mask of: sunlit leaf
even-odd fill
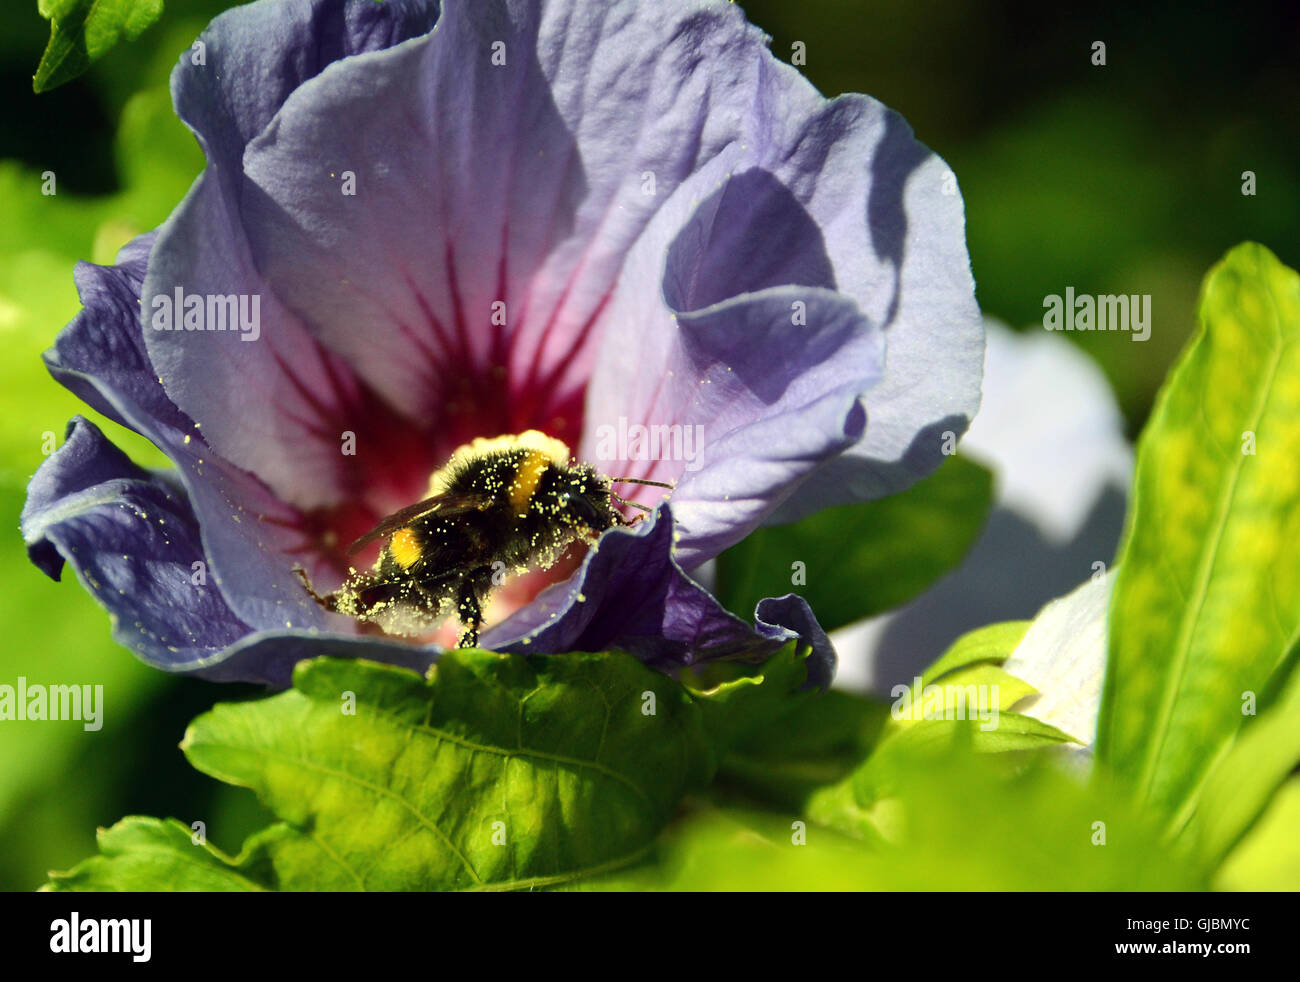
[[[51,21],[51,36],[33,80],[33,89],[39,93],[57,87],[84,73],[90,65],[123,39],[133,40],[162,15],[163,0],[39,0],[38,7],[41,16]]]
[[[639,857],[670,818],[680,796],[707,783],[714,764],[697,705],[680,685],[622,653],[522,657],[475,650],[447,652],[428,681],[407,670],[350,660],[316,659],[297,666],[292,690],[266,699],[218,706],[192,723],[182,746],[193,765],[223,781],[252,788],[283,824],[260,834],[243,849],[264,851],[262,884],[278,889],[393,890],[532,888],[623,865]],[[135,835],[112,857],[118,869],[147,869],[128,855],[139,846]],[[161,872],[151,889],[170,889]],[[134,872],[128,887],[143,888]],[[96,866],[99,885],[109,874]]]
[[[1300,632],[1300,436],[1300,278],[1259,244],[1238,246],[1210,271],[1202,294],[1200,330],[1171,375],[1139,443],[1134,498],[1110,607],[1108,665],[1098,730],[1097,756],[1130,785],[1143,804],[1181,825],[1208,773],[1244,722],[1243,708],[1266,684]]]

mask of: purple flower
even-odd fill
[[[66,561],[115,618],[117,638],[148,662],[170,671],[283,684],[298,657],[332,652],[424,667],[440,650],[373,635],[313,604],[292,572],[300,563],[322,590],[339,586],[349,565],[343,546],[388,513],[424,496],[429,475],[470,438],[541,429],[606,473],[677,483],[668,507],[631,529],[610,530],[587,556],[511,583],[484,645],[521,652],[624,647],[665,670],[710,657],[756,658],[795,635],[812,644],[811,681],[828,682],[835,656],[811,613],[797,596],[763,601],[752,626],[730,615],[686,574],[760,525],[905,488],[939,463],[943,431],[962,433],[978,402],[983,339],[965,247],[961,200],[947,166],[914,140],[904,120],[864,95],[824,100],[728,2],[449,1],[265,0],[220,15],[172,75],[174,105],[206,151],[207,169],[161,229],[126,246],[115,267],[78,266],[82,310],[46,356],[52,374],[97,410],[148,437],[177,465],[174,474],[141,471],[82,418],[33,479],[21,526],[34,562],[55,578]],[[654,506],[661,490],[624,484],[630,498]]]

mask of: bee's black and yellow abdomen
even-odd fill
[[[503,564],[508,574],[530,567],[544,568],[553,564],[576,539],[592,537],[620,522],[610,503],[610,483],[587,464],[575,464],[531,446],[515,446],[478,453],[458,453],[435,481],[439,489],[416,518],[390,534],[373,571],[352,574],[341,589],[321,600],[341,612],[403,635],[422,633],[453,612],[466,627],[462,640],[475,642],[484,601],[500,578],[496,575]]]
[[[414,525],[399,530],[393,535],[387,547],[387,552],[399,568],[409,570],[419,562],[424,550],[424,537],[420,529]]]

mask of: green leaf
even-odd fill
[[[922,674],[922,684],[933,683],[947,673],[978,663],[989,662],[1000,665],[1017,647],[1029,628],[1031,621],[1010,621],[985,626],[971,631],[956,640],[945,653]]]
[[[950,718],[927,718],[887,731],[886,737],[904,747],[960,745],[979,753],[998,753],[1038,749],[1079,742],[1051,724],[1023,714],[1007,710],[978,715],[978,708],[963,705],[955,710]],[[965,718],[959,718],[964,708]]]
[[[806,662],[808,650],[800,651],[796,642],[792,641],[765,662],[758,673],[730,679],[707,689],[696,689],[687,681],[687,688],[698,705],[711,740],[717,749],[723,752],[755,730],[769,727],[773,718],[787,711],[794,705],[807,700],[817,700],[819,693],[799,690],[807,679]]]
[[[251,840],[239,858],[226,856],[178,821],[133,816],[122,820],[109,829],[101,829],[97,836],[101,854],[87,859],[67,873],[52,873],[44,892],[152,891],[161,889],[205,892],[258,891],[266,889],[265,883],[269,878],[263,849],[273,838],[291,833],[286,826],[278,826]]]
[[[85,72],[91,64],[119,42],[123,36],[132,41],[162,15],[163,0],[39,0],[38,9],[42,17],[51,21],[51,37],[34,76],[33,87],[36,93],[44,92],[70,81]]]
[[[810,821],[861,837],[880,858],[871,881],[861,885],[872,889],[1023,890],[1189,889],[1204,885],[1205,870],[1177,849],[1162,845],[1158,828],[1104,785],[1085,786],[1041,754],[1011,758],[1004,754],[973,754],[978,723],[958,725],[926,722],[887,742],[843,784],[816,793],[806,811]],[[1021,724],[1028,730],[1047,724],[1004,713],[994,737]]]
[[[311,830],[300,830],[279,822],[248,837],[239,855],[231,857],[207,842],[206,838],[177,820],[132,816],[97,834],[101,854],[87,859],[68,872],[51,874],[44,892],[125,892],[148,891],[195,892],[258,892],[276,889],[346,891],[363,886]]]
[[[881,870],[872,887],[889,890],[1183,890],[1205,886],[1205,869],[1161,843],[1159,830],[1121,797],[1096,786],[1087,787],[1043,758],[1030,758],[1030,765],[1009,774],[1002,756],[972,756],[957,746],[939,744],[894,747],[890,757],[874,763],[874,774],[859,787],[855,803],[880,837]]]
[[[978,714],[986,714],[992,719],[1024,698],[1036,694],[1034,687],[993,664],[977,663],[945,674],[941,681],[923,684],[919,689],[914,685],[903,694],[901,686],[894,688],[899,695],[893,704],[892,728],[905,728],[927,719],[973,718]]]
[[[912,734],[910,740],[953,739],[953,724],[959,724],[971,746],[982,753],[1030,749],[1058,743],[1080,742],[1051,724],[1011,711],[1012,707],[1039,693],[1034,686],[1001,667],[1027,634],[1031,621],[998,623],[974,630],[961,637],[920,676],[921,686],[896,686],[889,720],[881,737],[888,738],[920,726],[925,734]]]
[[[1038,693],[1018,708],[1060,728],[1085,744],[1092,745],[1096,738],[1097,719],[1107,658],[1107,617],[1114,577],[1114,570],[1102,576],[1091,578],[1067,594],[1050,601],[1041,608],[1012,654],[1001,666],[1004,670],[1034,686]]]
[[[1300,891],[1300,820],[1300,776],[1288,781],[1273,797],[1264,813],[1217,871],[1214,884],[1216,889],[1256,891]]]
[[[888,720],[888,706],[882,702],[833,689],[814,698],[792,702],[788,708],[732,745],[720,765],[715,800],[719,795],[797,811],[817,788],[842,780],[871,750]]]
[[[884,705],[837,690],[823,692],[805,690],[807,649],[800,652],[793,641],[769,659],[757,674],[734,678],[702,690],[687,682],[687,687],[700,710],[714,748],[721,759],[719,771],[723,797],[736,796],[796,808],[813,788],[842,779],[864,755],[885,722]]]
[[[717,595],[727,608],[748,619],[760,599],[796,592],[809,602],[822,626],[828,631],[891,608],[909,600],[961,561],[983,526],[992,501],[992,478],[987,469],[956,455],[948,459],[934,474],[905,492],[873,502],[827,509],[792,525],[758,529],[717,559]],[[798,583],[796,563],[803,563],[804,583]]]
[[[1197,801],[1196,811],[1185,833],[1197,842],[1200,849],[1212,863],[1219,863],[1250,829],[1269,804],[1270,799],[1300,761],[1300,671],[1292,671],[1290,682],[1279,703],[1248,723],[1208,777]]]
[[[811,827],[796,815],[783,816],[754,810],[734,808],[698,810],[671,828],[657,845],[650,860],[630,869],[578,881],[571,887],[584,890],[741,891],[829,891],[862,889],[871,882],[876,860],[855,840],[827,828]]]
[[[681,686],[624,653],[521,656],[474,650],[444,653],[429,681],[408,670],[350,660],[318,659],[298,664],[292,690],[259,701],[219,705],[193,722],[181,747],[196,768],[229,783],[251,788],[282,822],[247,841],[235,871],[256,865],[258,885],[287,890],[395,890],[527,888],[554,884],[637,860],[671,816],[683,793],[706,785],[714,765],[699,709]],[[147,838],[134,835],[105,863],[79,866],[73,885],[110,882],[109,877],[148,867],[131,852],[158,846],[159,832]],[[161,874],[148,888],[171,889]],[[133,872],[129,888],[146,888]]]
[[[1139,443],[1135,489],[1109,614],[1109,656],[1098,729],[1097,757],[1133,788],[1141,802],[1180,826],[1192,809],[1197,791],[1242,724],[1245,693],[1260,692],[1295,641],[1300,623],[1300,552],[1295,546],[1300,520],[1300,316],[1300,278],[1260,245],[1247,243],[1232,250],[1208,275],[1201,299],[1199,331],[1171,374]]]
[[[294,690],[260,703],[220,706],[193,723],[182,747],[195,767],[223,780],[252,788],[270,809],[298,829],[307,829],[368,889],[519,887],[568,878],[595,867],[616,865],[634,857],[666,822],[684,791],[705,784],[713,765],[698,711],[680,686],[623,653],[523,657],[483,651],[454,651],[443,656],[428,683],[409,671],[339,660],[317,660],[297,667]],[[356,695],[356,716],[343,713],[348,692]]]
[[[1206,886],[1206,870],[1160,841],[1159,831],[1121,799],[1084,785],[1042,762],[1009,776],[987,756],[976,756],[951,745],[897,749],[887,764],[878,761],[872,796],[836,810],[819,803],[803,815],[732,809],[698,809],[670,827],[638,866],[568,884],[577,889],[740,890],[1189,890]]]
[[[906,738],[920,743],[951,742],[960,734],[967,744],[980,752],[1004,752],[1043,748],[1078,741],[1049,724],[1009,710],[1037,690],[998,666],[1018,645],[1030,622],[1010,622],[977,629],[960,638],[922,677],[922,690],[909,689],[910,704],[901,695],[890,704],[835,691],[812,699],[772,700],[783,689],[774,686],[767,695],[772,704],[768,711],[736,714],[750,721],[744,737],[728,741],[718,775],[724,791],[739,790],[752,799],[799,810],[815,792],[846,778],[882,741],[898,738],[904,731],[919,730]],[[734,683],[719,689],[718,696],[733,698],[749,697],[753,707],[762,696]]]
[[[855,835],[889,837],[899,821],[896,801],[900,779],[917,760],[970,754],[1003,755],[1013,751],[1035,751],[1069,744],[1072,738],[1048,724],[1014,712],[1000,712],[995,717],[959,719],[926,719],[900,727],[896,721],[870,756],[840,783],[819,789],[808,798],[805,811],[813,820]],[[1005,757],[1011,764],[1008,769],[1015,770],[1023,765],[1018,757]]]

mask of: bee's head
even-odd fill
[[[599,534],[617,523],[610,504],[610,487],[608,481],[587,465],[577,465],[567,470],[558,482],[557,490],[562,511],[574,525],[584,526]]]

